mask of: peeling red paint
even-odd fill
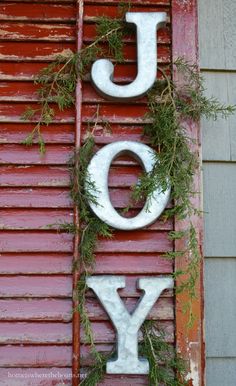
[[[13,374],[28,374],[34,370],[41,374],[59,370],[64,374],[71,375],[71,366],[75,376],[80,366],[83,374],[85,366],[91,364],[87,346],[81,346],[81,354],[86,359],[79,361],[79,342],[84,343],[84,332],[80,334],[78,313],[71,314],[76,301],[72,304],[72,294],[79,276],[75,273],[72,280],[72,259],[78,258],[77,249],[78,238],[73,239],[71,235],[58,233],[55,226],[47,230],[47,225],[61,220],[78,222],[79,216],[69,197],[69,175],[66,164],[74,146],[78,146],[85,140],[87,133],[87,123],[93,116],[100,102],[100,124],[104,118],[112,124],[112,131],[103,132],[99,122],[95,135],[96,147],[121,139],[146,141],[141,135],[144,115],[146,111],[146,98],[127,104],[121,104],[105,101],[93,90],[88,78],[77,88],[77,115],[73,108],[64,112],[56,111],[55,121],[42,131],[47,144],[47,154],[40,158],[36,144],[31,148],[24,148],[20,143],[34,127],[34,122],[22,122],[21,115],[28,104],[37,107],[37,87],[33,83],[33,77],[59,53],[73,51],[82,44],[82,37],[85,44],[92,42],[95,35],[95,20],[100,15],[116,16],[118,0],[86,0],[84,18],[76,2],[71,0],[11,1],[6,0],[1,6],[0,17],[1,22],[0,34],[2,38],[0,62],[0,79],[5,81],[1,84],[0,150],[1,176],[0,202],[3,209],[0,213],[0,227],[4,229],[0,236],[0,308],[1,312],[0,327],[3,336],[0,354],[0,380],[8,385],[7,371],[1,367],[10,367]],[[137,277],[154,274],[160,275],[173,273],[172,261],[164,259],[163,254],[174,247],[166,235],[174,226],[172,220],[164,223],[159,220],[147,229],[128,233],[116,232],[113,240],[100,240],[97,249],[97,262],[95,270],[96,274],[125,274],[127,285],[121,292],[131,311],[140,295],[136,288]],[[197,6],[194,1],[189,2],[173,0],[172,16],[174,24],[173,52],[170,19],[166,29],[162,29],[158,35],[158,64],[168,70],[173,55],[188,54],[188,58],[195,59],[197,52],[197,45],[192,44],[196,37],[196,20],[193,16]],[[129,188],[137,179],[140,169],[134,160],[122,158],[114,163],[109,178],[111,198],[115,206],[120,209],[126,206],[129,200]],[[88,292],[88,308],[99,351],[108,352],[115,340],[114,331],[104,312],[91,292]],[[149,316],[158,320],[167,333],[169,341],[173,344],[175,335],[173,291],[165,291]],[[127,63],[116,66],[115,79],[119,83],[131,82],[136,74],[136,47],[134,38],[126,38],[125,55]],[[177,343],[191,354],[193,371],[197,363],[199,374],[201,357],[196,356],[198,346],[191,344],[187,350],[183,321],[177,307]],[[135,11],[166,11],[171,16],[170,0],[132,0]],[[103,385],[147,385],[147,377],[124,376],[106,376]],[[18,379],[10,386],[21,386],[38,385],[37,381],[22,382]],[[60,378],[53,381],[45,380],[44,386],[60,386]],[[197,336],[190,336],[189,342],[200,342],[200,329]],[[75,20],[79,21],[79,35],[76,36]],[[141,206],[137,205],[131,214],[137,213]],[[78,379],[73,378],[73,386],[78,386]],[[181,303],[182,299],[177,298],[177,305]],[[65,382],[70,386],[71,380]]]

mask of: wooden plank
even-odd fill
[[[209,0],[206,2],[203,0],[199,0],[199,33],[200,55],[200,62],[201,68],[209,68],[213,69],[217,68],[222,69],[225,67],[224,42],[224,36],[223,9],[223,0]]]
[[[236,123],[236,115],[234,114],[229,118],[230,138],[230,160],[232,161],[236,161],[236,129],[235,131]],[[228,73],[227,76],[227,84],[228,96],[227,103],[233,104],[236,105],[236,72],[232,73]]]
[[[17,41],[30,41],[34,40],[41,41],[47,41],[51,42],[55,41],[59,42],[64,41],[75,41],[75,26],[66,24],[57,24],[17,23],[7,22],[1,24],[0,36],[2,40],[6,40],[8,41],[12,40]],[[97,35],[96,24],[89,23],[84,25],[84,31],[83,38],[84,42],[88,42],[92,43],[95,39]],[[159,29],[157,36],[157,40],[159,44],[170,44],[171,40],[170,33],[170,29]],[[136,41],[135,34],[123,37],[125,42]]]
[[[139,279],[146,277],[145,272],[141,272],[138,274],[132,274],[132,272],[129,272],[125,277],[125,281],[126,285],[124,289],[119,289],[119,295],[123,298],[127,297],[132,298],[130,297],[140,298],[140,296],[144,293],[136,287]],[[166,290],[162,292],[161,297],[172,297],[174,292],[170,290]],[[96,296],[92,290],[88,290],[87,294],[89,298],[93,297],[97,297]],[[163,273],[161,272],[160,274],[156,273],[155,274],[156,277],[163,277]],[[131,254],[126,255],[129,257],[130,255]],[[165,274],[164,277],[166,277]]]
[[[9,231],[0,233],[0,250],[8,252],[1,255],[0,264],[1,276],[0,293],[1,333],[0,367],[12,367],[13,375],[9,372],[0,374],[0,385],[40,385],[43,381],[44,386],[66,384],[71,384],[71,369],[66,367],[72,364],[72,317],[72,286],[71,273],[72,267],[73,235],[60,234],[51,230],[44,232],[17,232]],[[5,174],[7,186],[0,191],[0,202],[10,209],[1,213],[5,228],[18,229],[38,229],[55,219],[69,221],[74,216],[70,209],[72,204],[68,194],[69,178],[67,162],[72,152],[71,146],[74,142],[74,108],[62,115],[56,111],[58,125],[52,124],[42,130],[43,135],[48,145],[45,157],[40,157],[36,145],[31,148],[24,147],[20,143],[34,127],[34,122],[22,122],[21,115],[29,101],[28,97],[37,102],[34,85],[30,82],[22,84],[3,84],[1,98],[4,102],[11,101],[20,103],[3,103],[1,112],[0,143],[0,162],[8,166],[0,170]],[[1,77],[32,80],[34,75],[59,53],[67,53],[75,48],[75,32],[76,4],[72,1],[34,1],[30,2],[24,1],[18,2],[1,2],[0,19],[6,21],[1,24],[1,35],[3,39],[1,45]],[[7,180],[16,177],[13,190],[9,187]],[[39,165],[54,165],[45,170],[43,166],[41,170]],[[24,181],[24,175],[29,177],[27,186]],[[41,187],[32,190],[31,183]],[[35,378],[31,377],[35,368],[37,373]],[[22,166],[10,169],[13,164]],[[60,207],[59,211],[50,209]],[[54,370],[53,378],[50,367]],[[22,182],[22,190],[18,187]],[[31,170],[26,170],[28,164]],[[63,381],[64,375],[68,381]],[[55,185],[52,189],[46,188]],[[38,165],[34,168],[32,164]]]
[[[143,117],[147,111],[147,106],[139,106],[138,111],[137,110],[137,106],[134,104],[124,105],[120,105],[110,104],[108,105],[100,105],[99,114],[99,122],[103,121],[113,123],[140,124],[144,123]],[[95,118],[94,119],[97,109],[97,105],[83,105],[83,122],[93,122]]]
[[[0,182],[3,187],[12,186],[25,187],[23,186],[48,187],[50,186],[55,187],[68,187],[70,182],[68,167],[58,166],[33,166],[27,165],[25,166],[2,166],[0,169],[1,173]],[[120,167],[118,166],[110,168],[109,181],[109,187],[113,188],[128,188],[137,183],[138,177],[142,172],[141,167],[136,166],[128,167],[124,166]]]
[[[224,385],[234,386],[236,374],[236,358],[234,357],[232,358],[207,358],[206,375],[206,379],[207,385],[221,386]]]
[[[76,8],[72,5],[49,4],[37,3],[31,3],[30,7],[27,3],[18,4],[13,2],[11,3],[5,3],[5,2],[0,5],[0,20],[8,20],[21,21],[25,23],[28,21],[33,21],[37,22],[40,21],[46,22],[44,21],[57,21],[61,23],[64,22],[74,22],[76,15]]]
[[[51,24],[23,23],[15,23],[10,22],[6,23],[1,24],[0,36],[2,40],[7,40],[22,41],[26,42],[31,40],[40,41],[64,41],[75,41],[75,28],[73,25],[59,24]]]
[[[236,69],[235,62],[235,38],[236,29],[235,25],[236,7],[234,0],[229,0],[225,1],[221,0],[211,0],[207,2],[201,0],[199,3],[200,49],[201,57],[201,67],[205,69],[221,69],[234,70]]]
[[[0,188],[0,203],[1,207],[9,208],[72,208],[72,202],[70,198],[70,190],[67,188],[21,188],[18,187],[14,188]],[[130,189],[116,188],[112,188],[110,191],[111,200],[115,208],[125,208],[130,202]],[[164,223],[158,221],[160,227],[164,227],[166,229],[170,229],[171,225],[171,221],[167,221]],[[143,203],[135,203],[133,207],[137,209],[143,207]]]
[[[0,46],[1,50],[1,54],[0,59],[2,61],[19,61],[19,60],[27,62],[36,61],[42,61],[46,62],[51,61],[55,59],[57,55],[67,55],[75,50],[75,45],[71,42],[47,42],[47,44],[44,42],[38,42],[37,45],[33,42],[22,43],[20,42],[7,42],[3,41]],[[135,62],[136,56],[136,45],[132,43],[126,43],[123,49],[123,53],[126,61],[131,63]],[[158,52],[158,56],[157,58],[159,63],[170,63],[170,48],[167,46],[160,46]],[[103,47],[103,44],[100,45]]]
[[[40,254],[29,254],[25,253],[19,254],[10,254],[12,253],[5,254],[1,253],[0,262],[0,275],[10,275],[29,274],[34,275],[41,274],[39,275],[50,274],[71,274],[72,270],[72,255],[60,253]]]
[[[152,5],[155,7],[160,5],[164,5],[165,6],[170,5],[170,0],[130,0],[131,5],[136,5],[134,6],[143,5]],[[105,4],[110,5],[110,4],[114,5],[115,4],[119,5],[121,1],[117,0],[85,0],[84,3],[87,4]],[[133,10],[133,7],[132,8]]]
[[[233,117],[227,120],[223,119],[219,119],[216,121],[203,119],[201,123],[203,136],[202,140],[203,152],[203,160],[230,161],[231,159],[231,148],[233,144],[231,142],[231,125],[235,127],[236,119]],[[230,88],[236,89],[236,74],[229,74],[222,72],[215,72],[203,71],[203,75],[205,79],[206,94],[208,98],[213,96],[217,98],[224,104],[235,104],[235,97],[233,93],[231,93],[231,98],[229,98]]]
[[[12,352],[15,353],[11,362],[11,366],[23,366],[33,364],[30,362],[30,358],[25,356],[32,351],[32,347],[26,347],[29,345],[47,344],[60,345],[70,344],[72,341],[72,327],[71,323],[56,323],[48,322],[40,323],[36,322],[32,323],[26,322],[6,322],[1,324],[0,353],[0,367],[7,365],[7,361]],[[91,324],[94,336],[94,340],[97,344],[106,343],[115,343],[115,331],[110,322],[108,321],[101,321],[99,322],[93,322]],[[81,342],[85,343],[85,338],[84,333],[82,331]],[[25,346],[18,347],[16,346],[24,344]],[[21,357],[18,355],[22,353]],[[139,338],[141,339],[141,333]]]
[[[47,42],[47,44],[44,42],[37,42],[37,45],[33,42],[21,43],[23,42],[7,42],[3,41],[0,46],[1,52],[0,60],[3,61],[19,61],[19,60],[27,62],[36,61],[42,61],[46,62],[54,60],[57,55],[67,55],[75,50],[75,45],[71,42]]]
[[[107,338],[105,343],[97,343],[97,350],[102,353],[105,354],[109,354],[114,347],[115,340],[114,342],[114,328],[112,328],[110,323],[106,322],[107,324],[107,328],[105,327],[104,323],[102,323],[103,329],[104,327],[103,333],[101,329],[101,331],[102,335],[107,329],[113,329],[110,333],[110,337],[113,337],[113,340],[109,340],[109,342]],[[161,330],[165,331],[165,340],[170,343],[173,344],[174,339],[174,325],[172,321],[158,321],[158,326]],[[82,345],[81,350],[81,364],[82,366],[91,365],[93,362],[94,358],[91,354],[91,350],[90,346],[86,345]],[[141,338],[141,333],[139,336],[139,341]],[[98,326],[98,323],[96,323],[96,326]],[[94,323],[93,326],[95,326]]]
[[[73,237],[71,234],[67,234],[48,232],[44,232],[40,233],[35,231],[36,232],[5,231],[0,234],[0,252],[70,252],[70,254],[73,250]]]
[[[56,252],[54,251],[63,252],[72,252],[72,243],[73,235],[69,234],[61,233],[60,234],[49,231],[45,232],[36,232],[6,231],[0,235],[1,252]],[[172,243],[168,240],[166,232],[159,233],[158,237],[151,242],[155,232],[150,231],[145,233],[131,232],[128,234],[124,234],[119,232],[115,235],[113,240],[100,240],[97,249],[98,252],[138,252],[142,253],[149,252],[165,252],[172,249]],[[137,239],[139,237],[137,244],[133,244],[133,240]]]
[[[205,385],[205,363],[204,322],[204,302],[203,273],[203,263],[201,259],[197,267],[199,274],[195,284],[195,292],[196,296],[191,301],[192,310],[195,318],[193,328],[188,328],[189,314],[183,312],[184,306],[190,301],[188,291],[176,294],[175,312],[176,318],[176,346],[177,350],[186,361],[188,366],[188,373],[187,377],[189,385],[200,386]],[[188,62],[198,64],[198,28],[197,5],[197,0],[186,1],[172,0],[172,57],[173,61],[182,56]],[[203,230],[202,218],[198,214],[194,214],[183,220],[175,218],[175,231],[182,231],[188,229],[191,222],[195,230],[198,248],[198,252],[202,258]],[[193,139],[192,151],[197,153],[201,163],[201,141],[200,128],[198,122],[183,122],[187,135]],[[194,195],[191,200],[192,205],[198,210],[202,212],[201,185],[201,171],[199,166],[194,175],[193,190],[200,193]],[[188,269],[190,256],[187,252],[186,255],[180,259],[176,258],[175,263],[175,271],[186,271]],[[186,250],[186,240],[184,239],[175,240],[175,251]],[[173,76],[173,81],[182,83],[184,81],[174,69]],[[185,279],[185,275],[180,275],[176,281],[176,287],[181,286]]]
[[[40,63],[35,62],[28,64],[30,63],[24,62],[10,62],[12,63],[6,62],[1,62],[0,73],[0,79],[9,80],[33,80],[35,76],[37,76],[40,71],[41,70],[47,66],[47,63],[39,62]]]
[[[236,244],[235,231],[236,221],[235,223],[236,215],[235,197],[236,185],[236,170],[235,163],[204,163],[203,175],[204,179],[203,181],[205,189],[204,194],[204,208],[205,214],[204,218],[205,226],[205,240],[204,244],[205,254],[206,257],[235,257]]]
[[[117,376],[113,375],[113,376],[106,375],[102,381],[98,383],[98,386],[110,386],[112,381],[112,385],[115,386],[146,386],[148,385],[148,381],[147,376],[139,375],[141,376]]]
[[[86,42],[93,42],[95,39],[97,35],[96,27],[96,23],[86,22],[84,23],[83,34],[83,41]],[[169,26],[167,27],[169,28],[161,28],[158,30],[157,39],[158,44],[170,44],[171,42],[171,32]],[[128,42],[132,41],[136,42],[136,38],[135,33],[127,35],[129,34],[125,35],[123,39],[124,42]]]
[[[127,42],[124,46],[122,51],[125,59],[126,64],[127,63],[136,63],[136,61],[137,49],[136,44]],[[169,45],[160,45],[158,49],[157,58],[157,62],[160,63],[170,63],[171,59],[170,57],[171,55],[171,51]],[[101,48],[105,49],[107,46],[104,44],[100,44]],[[57,48],[55,47],[51,47],[55,49]],[[104,55],[101,56],[104,57]]]
[[[71,202],[69,189],[63,188],[17,188],[0,188],[0,206],[3,208],[66,208],[72,208],[72,202]]]
[[[42,344],[54,344],[52,345],[62,344],[66,345],[71,343],[72,339],[72,327],[71,323],[52,323],[48,322],[44,323],[36,323],[20,322],[12,323],[7,322],[1,323],[0,352],[0,367],[10,365],[7,361],[12,354],[11,366],[26,365],[30,365],[29,358],[28,359],[28,363],[25,363],[25,353],[27,352],[32,353],[32,348],[22,347],[18,347],[15,345]],[[1,345],[7,345],[5,347]],[[9,345],[14,345],[13,347]]]
[[[206,259],[205,288],[206,286],[206,339],[207,343],[206,348],[206,355],[209,357],[221,358],[226,357],[236,357],[236,338],[234,333],[236,316],[236,309],[235,305],[236,299],[236,284],[235,280],[236,274],[236,258],[227,258],[210,258]],[[213,305],[218,303],[218,308]]]
[[[66,276],[8,276],[0,276],[0,298],[19,298],[23,297],[32,298],[48,298],[52,297],[57,298],[70,298],[72,295],[72,289],[71,276]]]
[[[119,274],[121,275],[130,273],[134,274],[138,274],[140,273],[144,274],[163,273],[171,273],[173,269],[173,265],[172,261],[162,257],[156,254],[146,254],[141,256],[138,254],[127,254],[113,254],[115,255],[107,254],[96,254],[96,274]]]
[[[39,386],[39,381],[42,385],[42,379],[43,381],[43,386],[52,386],[52,378],[55,386],[61,386],[62,382],[66,385],[71,385],[71,368],[58,368],[54,367],[48,368],[33,368],[29,367],[28,369],[20,368],[10,368],[12,369],[6,368],[0,369],[0,386],[9,386],[9,378],[11,381],[11,386]]]
[[[111,143],[112,139],[119,140],[123,140],[127,135],[127,131],[129,134],[129,139],[144,142],[144,138],[142,136],[142,130],[140,126],[141,125],[113,124],[110,131],[105,129],[102,123],[97,125],[95,132],[95,140],[98,145]],[[22,122],[18,123],[0,123],[0,144],[20,144],[34,128],[35,124],[25,123]],[[71,124],[59,124],[57,123],[42,127],[42,133],[47,144],[53,144],[57,143],[62,144],[72,144],[74,140],[73,125]],[[82,128],[82,141],[84,142],[88,134],[88,127],[85,123]],[[27,147],[22,146],[22,149],[27,150]],[[35,138],[35,143],[38,141]]]
[[[21,102],[25,101],[26,102],[34,102],[39,100],[38,93],[39,85],[32,82],[27,81],[21,82],[6,81],[0,83],[1,92],[0,101]],[[93,102],[91,103],[103,102],[104,104],[104,99],[98,94],[93,86],[90,82],[85,82],[83,89],[83,102]],[[147,98],[143,98],[133,102],[133,104],[147,103]],[[114,81],[117,82],[121,82],[119,76],[117,79],[115,76]],[[136,68],[132,67],[132,70],[134,70],[134,78],[135,76],[135,72]],[[110,104],[112,102],[105,101],[106,104]]]
[[[113,4],[109,6],[99,4],[99,7],[95,4],[91,4],[87,5],[85,2],[84,11],[84,19],[85,21],[90,20],[103,16],[105,16],[113,18],[119,18],[120,16],[120,12],[118,6],[117,8],[117,4]],[[137,8],[135,3],[132,7],[132,12],[154,12],[153,7],[149,7],[148,5],[143,5],[145,6],[139,5]],[[160,7],[157,2],[155,5],[155,12],[167,12],[169,15],[169,7],[164,7],[162,6]]]
[[[48,186],[57,187],[68,187],[70,182],[69,173],[67,168],[63,167],[59,167],[47,166],[43,167],[37,166],[5,166],[0,168],[0,180],[1,186],[11,186],[24,187],[28,186],[33,187],[50,187]]]
[[[1,210],[0,208],[0,229],[13,230],[21,230],[32,229],[30,230],[39,229],[46,230],[59,229],[57,224],[62,223],[73,223],[73,211],[67,209],[63,210],[53,209],[41,209],[37,210],[33,209],[17,209]]]
[[[60,4],[65,3],[71,4],[71,5],[76,3],[76,0],[45,0],[40,0],[40,3],[49,3],[49,1],[51,2],[50,3]],[[37,3],[38,5],[39,1],[37,0],[14,0],[14,4],[15,3],[20,2],[28,3],[32,3],[30,4]],[[11,0],[4,0],[5,3],[12,3],[13,1]],[[164,1],[166,0],[162,0]]]
[[[149,314],[148,313],[147,319],[158,320],[173,320],[174,317],[173,312],[173,300],[170,298],[159,298],[155,305],[153,307]],[[97,300],[92,298],[91,299],[87,298],[86,307],[90,320],[110,320],[106,312],[105,312],[103,308]],[[136,299],[125,298],[124,303],[128,311],[131,313],[133,312],[137,304],[138,300]]]
[[[15,123],[15,122],[23,124],[22,123],[22,115],[26,110],[27,106],[29,106],[28,104],[17,104],[15,103],[11,104],[6,103],[2,103],[0,106],[0,122]],[[66,123],[74,123],[74,110],[72,109],[67,109],[60,112],[55,106],[54,110],[55,112],[55,116],[53,122]],[[39,114],[38,116],[37,113],[32,121],[34,122],[38,122],[39,118]],[[29,105],[34,109],[38,109],[38,104],[31,104]]]
[[[47,150],[44,155],[40,154],[39,149],[37,145],[33,146],[22,146],[22,144],[17,145],[0,145],[0,164],[22,164],[26,165],[39,164],[63,165],[62,164],[67,165],[72,156],[74,152],[72,146],[60,145],[51,145],[47,146]]]
[[[72,315],[71,300],[51,299],[0,299],[0,309],[1,313],[0,320],[3,321],[53,321],[70,322]]]
[[[236,46],[235,40],[236,30],[235,22],[236,12],[236,6],[235,1],[232,0],[222,1],[223,5],[223,19],[224,31],[223,29],[224,35],[223,33],[224,39],[224,55],[226,68],[236,70],[236,56],[235,52]]]
[[[144,254],[141,256],[137,254],[126,253],[120,254],[96,254],[96,263],[95,274],[117,274],[122,275],[126,274],[141,275],[153,274],[154,267],[156,274],[170,274],[173,269],[173,265],[172,261],[157,254]],[[21,253],[23,254],[2,253],[0,261],[0,275],[16,275],[29,274],[33,275],[42,274],[68,274],[72,272],[72,256],[61,253],[59,254]],[[136,296],[132,289],[132,285],[135,286],[135,281],[138,279],[136,275],[133,279],[131,276],[128,280],[129,285],[125,293],[130,296]]]
[[[112,123],[110,130],[104,129],[104,125],[98,123],[95,132],[95,140],[98,145],[111,143],[113,141],[127,140],[127,136],[131,140],[137,141],[144,142],[144,138],[142,135],[142,128],[141,124],[127,124],[123,123],[121,124],[117,123]],[[84,141],[88,134],[88,127],[85,123],[81,128],[82,141]]]
[[[152,232],[153,231],[145,232],[140,232],[130,231],[126,233],[117,231],[112,239],[105,240],[107,239],[100,240],[97,246],[97,252],[125,252],[125,251],[142,253],[145,252],[166,252],[172,250],[172,242],[168,238],[167,232],[161,232],[157,233],[156,231]]]
[[[0,79],[5,81],[8,80],[26,81],[33,80],[37,75],[41,69],[46,67],[48,63],[38,62],[31,62],[29,67],[29,63],[19,62],[10,62],[10,66],[8,62],[2,62],[0,72]],[[135,63],[125,63],[123,64],[116,64],[115,69],[115,79],[120,82],[130,82],[135,76],[137,68]],[[168,67],[164,64],[160,63],[158,67],[162,68],[164,67],[168,74]],[[161,77],[161,73],[158,73],[158,76]]]
[[[68,209],[61,210],[57,209],[34,209],[29,208],[25,209],[5,209],[7,210],[0,209],[0,229],[11,230],[33,230],[38,229],[45,230],[60,229],[60,224],[66,223],[71,224],[73,223],[73,211],[69,211]],[[157,221],[149,227],[144,228],[150,230],[169,230],[173,229],[173,225],[171,221],[165,222],[161,221]],[[139,211],[135,210],[130,213],[130,217],[136,216]],[[37,217],[37,223],[35,220]]]
[[[21,122],[15,123],[0,123],[0,144],[21,144],[29,134],[34,128],[36,124],[30,123]],[[55,124],[57,125],[51,124],[47,126],[43,126],[41,129],[44,139],[47,145],[51,143],[70,144],[74,144],[74,133],[73,128],[74,128],[73,124],[59,124]],[[23,146],[22,145],[22,149],[26,150],[28,148]],[[37,138],[35,138],[33,142],[37,143]]]
[[[32,346],[21,348],[23,347],[14,347],[15,352],[11,358],[10,356],[13,351],[11,347],[3,347],[1,351],[4,356],[6,355],[6,357],[0,357],[0,363],[1,367],[7,367],[12,357],[12,362],[15,363],[15,366],[24,367],[50,367],[54,366],[59,367],[65,367],[70,366],[70,364],[72,353],[71,347],[61,345],[59,346],[49,345],[51,346]]]

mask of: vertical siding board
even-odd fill
[[[235,257],[236,247],[235,228],[236,209],[235,202],[236,180],[236,167],[235,163],[210,162],[212,163],[204,163],[203,176],[204,174],[204,209],[206,213],[204,217],[205,225],[205,244],[204,253],[206,257]]]
[[[206,1],[202,0],[199,3],[199,14],[200,40],[201,50],[200,54],[201,62],[201,67],[204,69],[231,70],[235,70],[235,46],[236,28],[235,24],[236,10],[236,5],[234,0],[210,0]]]
[[[231,136],[230,123],[235,121],[235,116],[231,118],[226,120],[222,118],[218,119],[217,121],[202,119],[201,123],[203,138],[202,136],[203,152],[203,160],[206,161],[221,160],[230,161],[231,155]],[[220,72],[202,71],[205,80],[206,94],[207,97],[211,97],[213,96],[219,99],[223,103],[233,103],[233,99],[232,96],[229,100],[229,95],[231,87],[235,84],[236,86],[236,76],[232,74],[231,79],[231,83],[228,87],[228,75],[224,72]]]

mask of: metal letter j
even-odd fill
[[[106,97],[112,99],[126,100],[143,96],[152,86],[156,80],[157,68],[157,47],[156,30],[165,25],[166,17],[166,13],[162,12],[126,12],[126,21],[129,23],[135,24],[137,29],[137,65],[138,69],[136,78],[133,82],[127,85],[118,85],[113,82],[114,67],[110,60],[104,59],[99,59],[93,64],[91,74],[92,81],[97,90]]]

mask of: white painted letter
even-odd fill
[[[162,278],[156,278],[152,277],[139,279],[137,286],[145,292],[132,314],[129,313],[117,292],[118,288],[125,288],[125,278],[121,276],[108,276],[95,276],[87,278],[87,283],[88,287],[92,288],[101,302],[108,314],[117,332],[117,359],[108,361],[106,368],[107,374],[148,374],[149,370],[149,362],[145,359],[138,358],[138,331],[153,306],[161,294],[164,289],[173,288],[173,279],[168,277]]]
[[[88,173],[90,180],[94,182],[96,189],[97,190],[92,192],[94,197],[96,198],[97,205],[93,202],[89,201],[89,205],[93,211],[101,220],[114,228],[124,230],[129,230],[140,229],[153,223],[161,214],[165,208],[168,202],[170,194],[170,188],[164,192],[159,189],[156,189],[149,201],[149,205],[146,203],[138,215],[132,218],[126,218],[120,215],[114,208],[110,200],[108,185],[108,176],[111,163],[114,159],[122,154],[128,154],[133,155],[135,159],[139,161],[147,173],[151,172],[157,159],[157,155],[155,151],[148,146],[134,141],[118,141],[105,146],[94,155],[88,167]],[[89,184],[85,187],[89,192]]]
[[[118,99],[122,100],[141,97],[150,89],[156,80],[157,68],[157,47],[156,30],[165,25],[166,17],[166,13],[160,12],[128,12],[126,15],[126,21],[129,23],[135,24],[137,28],[137,62],[138,70],[136,79],[130,84],[122,86],[113,83],[113,77],[114,67],[110,60],[104,59],[97,60],[92,66],[91,77],[96,88],[105,96],[111,99]]]

